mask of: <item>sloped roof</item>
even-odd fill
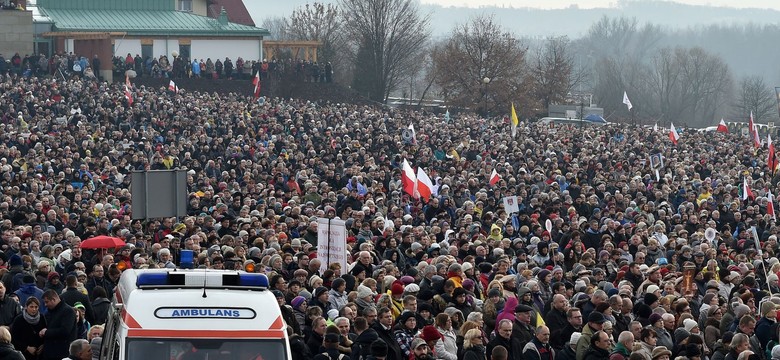
[[[211,4],[208,6],[207,15],[212,18],[218,18],[223,7],[226,11],[228,16],[228,21],[249,26],[256,26],[251,16],[245,6],[243,0],[211,0]]]
[[[52,19],[55,31],[92,31],[125,32],[129,35],[158,35],[162,34],[178,36],[182,35],[221,36],[267,36],[271,34],[265,29],[229,22],[225,25],[221,25],[216,19],[173,10],[124,10],[102,9],[97,10],[89,9],[54,9],[41,7],[40,10],[42,14]]]

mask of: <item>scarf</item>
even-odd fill
[[[40,320],[40,312],[38,312],[35,316],[29,315],[26,311],[22,311],[23,316],[25,320],[28,324],[33,325],[33,326],[38,324]]]

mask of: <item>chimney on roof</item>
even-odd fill
[[[218,19],[219,24],[222,25],[227,25],[228,23],[228,17],[227,12],[224,7],[222,7]]]

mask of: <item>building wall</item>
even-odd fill
[[[207,16],[207,1],[205,0],[193,0],[193,12],[191,13],[202,16]]]
[[[125,58],[129,52],[134,58],[136,54],[141,54],[141,43],[140,39],[135,39],[119,38],[114,40],[114,52],[115,56],[120,56],[123,58]]]
[[[244,40],[229,39],[219,40],[203,40],[193,39],[191,42],[191,53],[193,58],[201,59],[211,58],[214,62],[218,58],[222,60],[228,56],[234,63],[239,56],[246,60],[256,60],[260,59],[261,53],[261,43],[260,39]]]
[[[172,52],[179,52],[179,39],[154,39],[153,44],[153,53],[155,58],[165,55],[171,60],[173,59]],[[139,49],[140,52],[140,46]]]
[[[0,42],[0,51],[6,59],[10,59],[17,52],[22,56],[33,53],[33,43],[34,37],[31,11],[24,11],[6,10],[0,12]]]

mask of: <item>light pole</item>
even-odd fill
[[[484,115],[487,119],[488,116],[487,103],[487,87],[491,80],[489,77],[485,77],[482,79],[483,87],[483,107]]]

